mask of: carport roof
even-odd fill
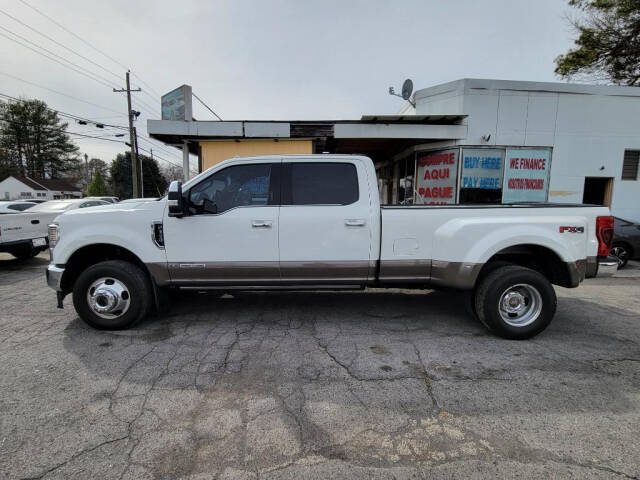
[[[248,120],[226,121],[192,121],[148,120],[147,129],[151,137],[168,144],[181,145],[184,140],[193,141],[219,140],[228,139],[236,140],[249,139],[322,139],[327,142],[336,139],[409,140],[413,141],[454,140],[466,138],[466,125],[461,124],[466,115],[364,115],[358,120]]]

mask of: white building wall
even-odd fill
[[[640,180],[631,181],[621,180],[624,149],[640,149],[640,88],[591,86],[563,84],[465,79],[416,92],[416,114],[468,114],[464,122],[468,125],[467,138],[456,143],[465,145],[553,147],[548,201],[578,203],[582,202],[585,177],[614,177],[612,209],[614,215],[640,222]]]
[[[35,198],[44,198],[42,197],[37,197],[35,190],[12,177],[9,177],[1,182],[0,183],[0,196],[2,200],[11,200]]]

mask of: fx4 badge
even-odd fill
[[[584,227],[580,226],[560,226],[559,228],[559,232],[562,233],[584,233]]]

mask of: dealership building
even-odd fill
[[[152,137],[198,156],[200,172],[230,157],[270,154],[307,154],[318,153],[363,154],[373,159],[377,171],[381,202],[386,203],[417,204],[474,204],[528,202],[590,203],[610,206],[615,215],[640,222],[640,182],[639,178],[640,132],[640,88],[630,87],[472,79],[464,79],[416,91],[398,115],[366,115],[357,120],[235,121],[188,121],[163,114],[163,120],[148,120],[148,132]],[[183,118],[191,118],[189,98],[184,97]]]

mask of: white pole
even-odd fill
[[[185,181],[189,180],[189,156],[188,141],[184,139],[183,144],[183,181]]]

